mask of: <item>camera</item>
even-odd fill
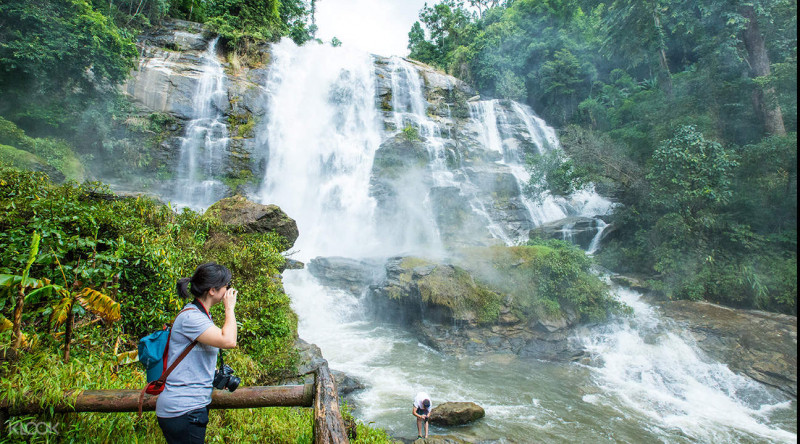
[[[233,375],[233,370],[230,366],[223,364],[220,369],[216,370],[215,371],[213,382],[213,387],[220,390],[225,389],[229,390],[230,392],[234,392],[240,384],[240,378]]]

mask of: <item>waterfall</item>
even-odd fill
[[[225,82],[226,77],[217,55],[217,46],[218,38],[214,38],[209,44],[202,56],[203,63],[193,101],[194,118],[188,123],[184,136],[180,140],[180,148],[174,182],[171,189],[165,193],[176,207],[189,207],[195,209],[204,209],[223,197],[227,190],[226,186],[217,179],[224,165],[229,140],[226,123],[222,111],[227,101],[227,92]]]
[[[441,126],[427,115],[427,103],[424,92],[424,83],[420,74],[412,64],[398,57],[391,57],[392,112],[397,131],[401,131],[409,126],[417,130],[420,137],[424,139],[430,160],[429,166],[434,186],[457,186],[452,174],[448,169],[446,163],[445,140]]]
[[[595,221],[598,229],[597,232],[591,241],[586,251],[587,254],[592,255],[599,249],[600,243],[603,237],[603,234],[608,225],[606,222],[601,219],[597,218]]]
[[[382,140],[375,102],[375,78],[372,58],[367,54],[345,49],[313,44],[300,47],[286,39],[272,47],[272,64],[265,87],[267,91],[268,117],[259,131],[265,135],[268,154],[268,165],[259,195],[261,202],[277,204],[296,220],[301,235],[295,246],[302,258],[314,257],[309,255],[340,255],[359,257],[377,253],[381,247],[374,230],[373,217],[375,202],[369,194],[370,176],[374,154]]]
[[[517,140],[511,132],[507,111],[497,99],[470,103],[471,118],[481,134],[481,141],[486,149],[502,154],[502,159],[497,162],[505,165],[514,176],[521,190],[525,188],[530,178],[526,165],[527,156],[544,153],[559,145],[555,130],[535,115],[529,107],[515,102],[511,102],[511,112],[513,117],[523,122],[527,134],[517,134],[518,138],[525,138],[535,147],[536,153],[527,152],[517,143],[508,143]],[[571,216],[593,217],[609,213],[612,206],[611,202],[596,193],[592,187],[575,193],[569,200],[547,194],[541,197],[535,202],[522,193],[521,198],[528,212],[531,225],[537,226]]]

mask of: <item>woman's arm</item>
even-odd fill
[[[197,338],[198,342],[223,349],[231,349],[236,347],[237,343],[237,327],[234,310],[238,291],[229,287],[222,299],[225,310],[225,321],[221,329],[213,325],[207,329]]]

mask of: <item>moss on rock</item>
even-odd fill
[[[283,238],[284,251],[291,248],[299,234],[295,221],[288,216],[276,205],[262,205],[248,200],[240,194],[218,201],[206,210],[204,217],[215,223],[219,223],[232,231],[247,233],[252,232],[265,233],[274,232]]]

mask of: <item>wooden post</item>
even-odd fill
[[[227,409],[294,406],[309,407],[313,406],[313,394],[314,386],[310,384],[290,386],[266,386],[240,387],[234,392],[214,390],[212,396],[211,409]],[[62,413],[75,412],[136,412],[138,408],[138,400],[141,390],[87,390],[79,392],[76,397],[74,392],[67,392],[60,402],[52,407],[54,412]],[[11,416],[40,413],[50,410],[51,406],[42,407],[36,398],[32,395],[24,402],[14,406],[0,404],[0,411],[6,410]],[[149,411],[155,410],[157,396],[145,395],[143,410]]]
[[[314,444],[349,444],[349,441],[343,419],[339,410],[338,398],[338,394],[335,382],[326,363],[318,368],[315,377],[314,416],[314,421],[313,440]]]

